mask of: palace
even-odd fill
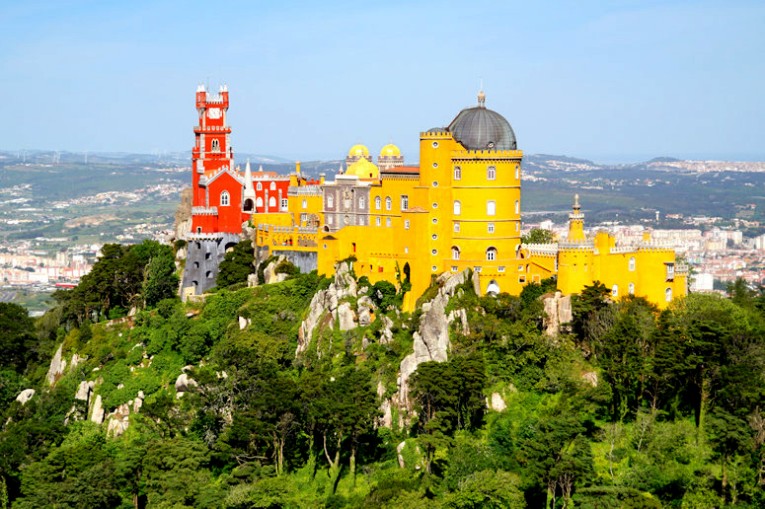
[[[477,105],[463,109],[448,125],[420,132],[419,166],[408,166],[396,145],[384,145],[375,164],[367,146],[353,145],[345,159],[345,170],[331,181],[303,179],[298,162],[294,174],[283,177],[272,173],[252,172],[248,163],[243,173],[233,167],[233,153],[229,146],[230,128],[224,123],[229,93],[222,87],[219,98],[210,99],[204,88],[197,92],[197,107],[200,117],[193,157],[194,209],[188,263],[201,263],[210,251],[224,252],[229,240],[222,237],[240,233],[243,222],[248,221],[255,227],[254,241],[260,260],[270,255],[285,255],[303,270],[317,269],[322,274],[333,274],[336,262],[353,257],[356,276],[367,276],[372,284],[383,279],[398,285],[408,282],[411,286],[403,305],[409,311],[431,282],[432,276],[471,268],[477,277],[481,294],[520,293],[524,285],[557,275],[558,289],[564,294],[577,293],[597,280],[607,285],[615,298],[630,294],[644,297],[663,309],[674,297],[686,295],[687,269],[676,264],[674,251],[653,243],[647,234],[640,246],[620,247],[608,233],[600,232],[592,238],[585,237],[584,218],[576,196],[567,239],[558,243],[525,245],[521,240],[521,213],[522,151],[518,149],[514,130],[502,115],[485,107],[486,96],[480,91]],[[184,274],[185,292],[198,294],[213,285],[217,269]]]

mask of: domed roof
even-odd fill
[[[360,144],[356,144],[350,148],[348,153],[348,157],[367,157],[371,154],[368,149],[365,145]]]
[[[388,144],[383,146],[380,152],[380,157],[400,157],[401,153],[400,149],[394,144]]]
[[[508,121],[502,115],[485,107],[485,95],[481,91],[478,96],[478,106],[463,109],[455,118],[448,127],[454,138],[469,150],[517,150],[517,144],[514,132]]]
[[[362,156],[359,160],[349,165],[344,175],[354,175],[362,179],[374,179],[379,178],[379,168],[374,164]]]

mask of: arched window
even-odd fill
[[[672,289],[670,288],[666,288],[665,293],[665,298],[666,302],[671,302],[672,300]]]
[[[518,164],[516,164],[515,169],[515,177],[516,179],[520,179],[520,165]]]
[[[392,200],[388,195],[385,199],[385,204],[386,210],[391,210],[392,208]]]
[[[635,287],[634,283],[630,282],[628,286],[628,294],[630,295],[634,295],[635,293]]]
[[[328,194],[327,197],[327,207],[329,208],[333,208],[334,206],[334,195],[332,194]]]
[[[491,247],[486,250],[486,260],[489,261],[495,261],[497,258],[497,252],[496,248],[492,247]]]
[[[452,259],[455,260],[459,260],[460,258],[460,249],[456,246],[452,246],[451,250],[452,254]]]
[[[461,213],[461,202],[459,201],[454,201],[453,208],[453,215],[460,215]]]
[[[256,188],[258,191],[262,190],[262,183],[260,182],[258,182],[256,186]]]
[[[258,208],[262,208],[263,206],[263,201],[262,197],[257,197],[256,200],[256,207]]]
[[[276,190],[276,184],[273,182],[271,182],[270,186],[270,190]]]
[[[211,151],[214,152],[219,152],[220,150],[220,143],[218,139],[213,139],[211,143]]]
[[[459,166],[455,166],[454,169],[454,180],[461,180],[461,167]]]
[[[495,180],[496,178],[496,167],[494,166],[488,166],[487,171],[487,180]]]
[[[381,208],[381,199],[378,195],[376,198],[375,196],[375,208],[378,210],[382,209]]]
[[[486,211],[487,215],[492,216],[496,215],[496,203],[494,200],[490,200],[488,201],[487,202],[487,207]]]
[[[361,211],[362,210],[365,208],[365,198],[362,196],[358,198],[358,207]]]
[[[635,257],[630,257],[629,260],[629,265],[628,267],[629,271],[635,271],[636,267],[636,262]]]
[[[247,212],[250,211],[252,211],[253,207],[253,200],[249,198],[247,199],[246,199],[244,203],[243,210]]]
[[[220,195],[220,206],[229,206],[230,204],[230,196],[228,192],[226,191],[222,191]]]
[[[611,290],[612,297],[618,297],[619,293],[618,285],[613,285],[612,288],[612,292]]]
[[[271,196],[269,199],[269,208],[275,208],[276,206],[276,201],[275,197]]]
[[[516,200],[515,203],[515,214],[519,214],[520,212],[520,204],[519,200]]]

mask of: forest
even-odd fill
[[[407,280],[371,284],[364,277],[353,281],[359,293],[340,298],[354,305],[369,301],[370,321],[342,331],[338,320],[321,319],[308,338],[301,331],[318,293],[338,282],[279,262],[285,281],[248,288],[244,282],[249,272],[264,273],[248,262],[249,243],[240,243],[222,265],[217,287],[204,301],[183,303],[178,298],[174,248],[148,241],[134,246],[105,245],[101,259],[76,289],[56,293],[57,306],[35,321],[17,304],[0,303],[0,412],[0,508],[340,508],[344,507],[421,508],[660,508],[765,507],[765,292],[738,281],[728,287],[728,295],[691,294],[662,311],[640,298],[628,297],[613,301],[607,287],[597,283],[572,298],[573,321],[555,334],[546,333],[543,298],[555,291],[555,280],[528,285],[520,296],[478,296],[467,281],[449,299],[445,312],[465,315],[466,323],[451,323],[447,361],[420,363],[408,382],[410,409],[396,405],[402,360],[411,353],[430,301],[439,290],[439,280],[420,298],[418,311],[404,314],[399,307]]]

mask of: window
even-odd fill
[[[635,271],[636,267],[636,262],[635,257],[630,257],[629,260],[629,268],[628,266],[629,271]]]
[[[432,208],[434,209],[437,209],[438,208],[438,204],[439,203],[435,202],[432,204]]]
[[[391,224],[392,222],[390,217],[387,217],[386,220],[386,227],[391,227]]]
[[[457,246],[453,246],[451,249],[452,255],[452,259],[455,260],[459,260],[460,258],[460,250]]]
[[[381,226],[381,219],[378,215],[376,218],[376,226]]]
[[[359,216],[361,215],[357,216],[357,224],[361,226],[365,225],[364,224],[364,220],[363,216]]]
[[[666,270],[666,281],[673,281],[674,279],[674,263],[667,263],[665,264]]]
[[[228,192],[226,191],[222,191],[220,195],[220,205],[223,206],[229,206],[230,204],[230,196]]]
[[[269,198],[269,208],[275,208],[276,206],[276,198],[272,196],[272,197]]]
[[[437,255],[438,252],[437,249],[432,249],[431,254],[433,255]]]
[[[517,221],[515,223],[515,228],[516,232],[519,232],[520,230],[520,223],[521,222]]]
[[[432,266],[432,270],[433,272],[437,272],[438,268],[437,270],[437,266],[433,265],[435,266]]]
[[[328,194],[327,197],[327,207],[329,208],[333,208],[334,206],[334,195],[332,194]]]
[[[401,206],[401,210],[408,210],[409,208],[409,204],[408,195],[401,195],[401,200],[400,198]]]
[[[670,288],[666,288],[665,293],[665,298],[666,302],[671,302],[672,300],[672,289]]]
[[[612,288],[611,293],[612,297],[618,297],[619,294],[618,285],[613,285]]]
[[[327,224],[332,225],[334,224],[334,216],[330,215],[328,216],[327,217]]]
[[[453,214],[456,215],[460,215],[461,213],[461,202],[459,201],[454,201],[453,210]]]
[[[303,200],[301,205],[303,209],[306,209],[307,207],[307,200],[305,199]],[[284,203],[285,202],[287,201],[283,199]],[[286,205],[283,206],[286,208]]]
[[[432,221],[433,224],[438,224],[438,220],[437,218],[433,218]]]
[[[385,202],[386,210],[391,210],[392,208],[392,200],[388,195],[385,199]]]
[[[453,229],[454,233],[459,233],[460,231],[460,224],[459,222],[455,222],[453,226]]]
[[[262,183],[260,182],[258,182],[256,186],[256,188],[258,191],[262,190]]]
[[[505,266],[499,266],[498,268],[498,272],[500,273],[504,273],[505,271]]]
[[[496,167],[494,166],[488,166],[487,171],[487,180],[495,180],[496,178]]]
[[[497,257],[497,252],[496,248],[492,247],[491,247],[486,250],[486,260],[489,261],[495,261]]]
[[[439,145],[437,141],[435,141],[432,143],[432,147],[434,148],[438,148]]]
[[[434,187],[438,187],[439,183],[438,185],[438,181],[433,181],[432,186],[432,187],[436,188]]]
[[[256,207],[261,208],[262,208],[264,203],[262,197],[257,197],[256,200]]]
[[[436,234],[432,234],[431,238],[433,239],[431,240],[436,240],[438,239],[438,235]]]
[[[520,179],[520,165],[518,164],[516,164],[515,169],[515,177],[516,179]]]
[[[433,164],[432,162],[432,167],[434,168],[438,168],[438,164],[439,163],[435,162]]]
[[[451,266],[452,273],[453,272],[458,272],[458,266]]]
[[[628,294],[630,295],[634,295],[635,291],[635,287],[634,283],[630,282],[628,286]]]
[[[282,198],[281,201],[281,205],[280,205],[282,210],[286,210],[288,207],[288,199],[284,198]],[[305,199],[304,202],[305,204]],[[304,207],[305,209],[305,206]]]
[[[488,216],[494,216],[496,213],[496,202],[493,200],[489,200],[488,202],[487,200],[487,205],[486,212]]]
[[[219,152],[220,150],[220,141],[217,139],[213,139],[211,143],[211,151],[214,152]]]
[[[273,182],[272,181],[269,187],[270,190],[276,190],[276,184]]]
[[[454,180],[461,180],[461,167],[459,166],[455,166],[454,169]]]
[[[490,233],[494,233],[495,231],[495,227],[494,223],[488,223],[487,228],[487,232]]]
[[[520,212],[520,204],[519,200],[516,200],[515,203],[515,214],[519,214]]]
[[[363,196],[358,198],[358,207],[361,211],[362,210],[365,208],[365,199]]]
[[[376,198],[375,196],[375,208],[378,210],[382,209],[381,208],[381,199],[378,195]]]
[[[410,222],[409,220],[405,220],[404,223],[404,228],[408,230],[409,228],[410,230]]]

